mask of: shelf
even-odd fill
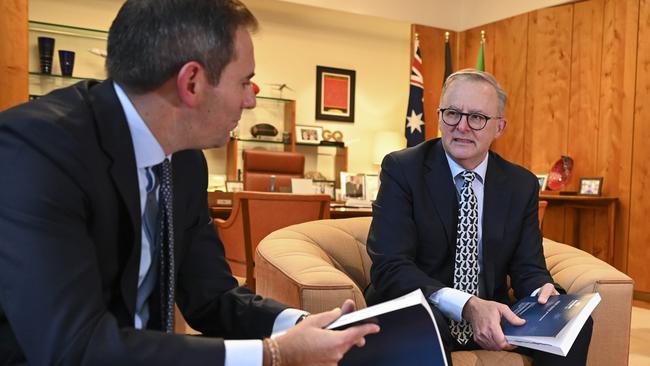
[[[68,86],[85,79],[93,79],[102,80],[106,78],[104,66],[105,58],[92,52],[99,51],[105,54],[108,31],[34,21],[29,21],[28,25],[29,31],[29,61],[28,65],[29,75],[29,94],[35,96],[44,95],[55,89]],[[55,39],[52,67],[52,74],[41,74],[38,50],[38,37],[50,37]],[[59,50],[67,50],[75,52],[75,60],[72,78],[61,76],[58,53]]]

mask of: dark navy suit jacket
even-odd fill
[[[154,331],[135,331],[133,325],[141,244],[141,220],[137,172],[131,137],[123,111],[110,81],[102,82],[84,82],[54,92],[33,102],[19,106],[0,114],[0,278],[0,365],[27,361],[32,365],[53,364],[129,365],[134,364],[221,364],[225,358],[223,340],[198,337],[170,336]],[[175,249],[178,305],[190,325],[208,336],[235,338],[259,338],[270,334],[276,315],[286,307],[263,299],[238,286],[224,257],[224,250],[209,215],[206,196],[207,166],[201,151],[182,151],[173,155]],[[154,326],[161,321],[155,298],[150,323]]]
[[[441,140],[436,139],[387,155],[383,160],[380,178],[381,184],[379,194],[373,206],[373,218],[367,242],[367,250],[372,260],[371,273],[371,285],[366,292],[367,302],[371,304],[397,297],[419,288],[428,296],[443,287],[453,287],[453,278],[458,208],[456,191]],[[508,274],[516,297],[529,296],[532,291],[548,282],[552,283],[552,279],[545,265],[541,234],[538,228],[538,182],[536,177],[524,168],[508,162],[494,152],[490,152],[485,180],[482,231],[484,298],[508,303]]]

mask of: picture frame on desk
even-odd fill
[[[319,145],[322,139],[322,127],[316,126],[296,125],[296,142],[304,144],[314,144]]]
[[[547,183],[548,179],[548,174],[536,174],[539,184],[539,188],[540,192],[546,190]]]
[[[355,104],[355,93],[356,71],[352,70],[322,66],[318,65],[316,69],[316,120],[327,120],[343,122],[354,122]]]
[[[364,180],[364,174],[358,173],[340,172],[341,192],[341,196],[342,200],[352,199],[363,200],[365,199]]]
[[[378,174],[364,174],[364,196],[366,200],[371,201],[375,201],[377,196],[380,184],[379,178]]]
[[[595,196],[601,196],[602,190],[603,177],[581,177],[579,187],[580,185],[579,192],[580,195]]]
[[[243,182],[241,181],[226,181],[225,185],[226,189],[226,192],[236,192],[243,191]]]

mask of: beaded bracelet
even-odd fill
[[[270,338],[265,338],[263,341],[267,346],[269,350],[271,357],[271,366],[281,366],[281,356],[278,344],[277,343],[274,339]]]

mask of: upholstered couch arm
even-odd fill
[[[594,329],[589,354],[588,365],[627,365],[628,361],[633,283],[632,279],[608,264],[583,251],[567,245],[544,239],[544,249],[547,266],[555,281],[570,293],[585,293],[598,292],[602,298],[601,302],[592,315],[594,322]]]
[[[263,239],[256,251],[256,265],[257,293],[264,296],[269,296],[290,306],[314,313],[330,310],[341,305],[344,300],[353,299],[359,309],[366,306],[362,291],[368,282],[368,275],[370,263],[365,252],[365,242],[370,218],[367,220],[325,220],[295,225],[275,232]]]

